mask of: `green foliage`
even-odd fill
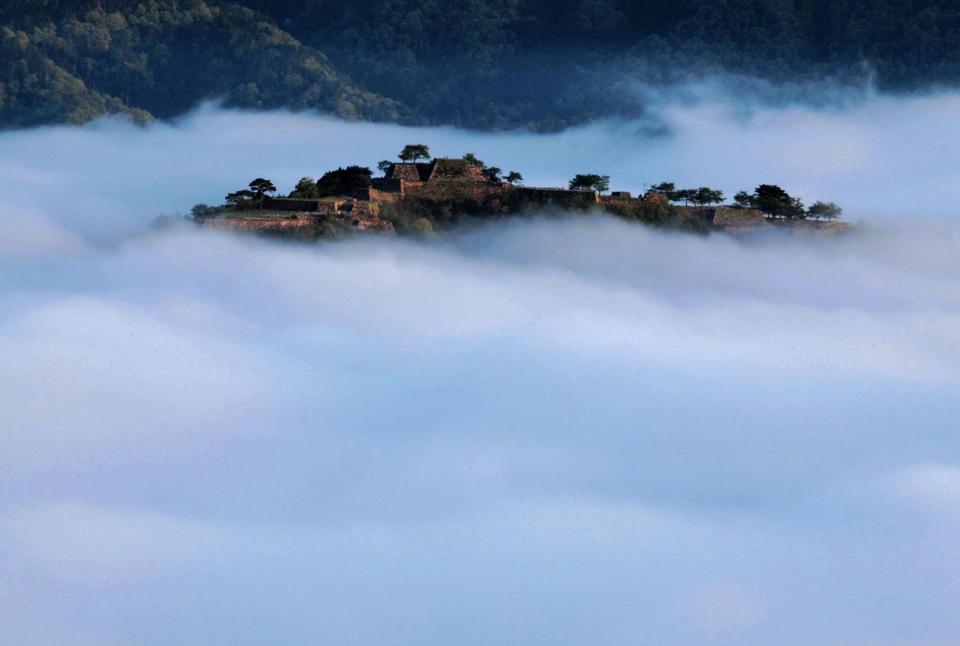
[[[431,155],[428,146],[423,144],[407,144],[398,156],[403,162],[415,162],[419,159],[429,159]]]
[[[511,171],[504,177],[504,181],[512,185],[523,182],[523,178],[522,174],[516,171]]]
[[[227,194],[225,198],[226,205],[233,208],[239,208],[244,203],[254,199],[256,195],[252,190],[243,189],[238,191]]]
[[[354,165],[327,172],[317,181],[317,189],[320,197],[339,195],[351,195],[363,189],[369,188],[371,182],[372,172],[369,168]]]
[[[739,191],[734,197],[735,206],[742,208],[757,208],[756,198],[751,194],[744,191]]]
[[[838,205],[832,202],[827,202],[817,201],[807,209],[807,216],[816,219],[834,220],[839,218],[843,213],[843,209]]]
[[[396,103],[361,89],[336,72],[326,57],[279,29],[272,21],[237,3],[210,1],[145,0],[134,3],[114,1],[78,2],[43,2],[0,15],[5,24],[0,29],[0,126],[16,126],[63,122],[82,122],[110,113],[126,113],[141,121],[178,116],[206,98],[223,98],[229,107],[318,109],[350,119],[404,119],[403,111]]]
[[[486,164],[482,161],[476,157],[474,153],[470,153],[468,152],[461,158],[465,161],[471,166],[474,167],[485,168]]]
[[[674,200],[674,194],[676,190],[676,185],[672,182],[662,182],[653,186],[652,186],[650,190],[658,193],[662,193],[667,196],[669,200]]]
[[[593,174],[577,174],[569,183],[570,190],[595,190],[599,192],[603,192],[609,189],[610,177],[608,176]]]
[[[191,217],[194,219],[201,219],[209,216],[215,213],[217,209],[206,204],[201,203],[194,205],[191,209]]]
[[[289,195],[290,198],[309,199],[320,198],[320,193],[317,186],[317,182],[310,177],[303,177],[298,182],[294,189]]]
[[[779,217],[793,219],[804,218],[806,214],[802,203],[798,198],[794,198],[778,185],[759,185],[751,197],[752,205],[769,217]]]
[[[270,180],[262,178],[256,178],[250,182],[249,189],[258,203],[260,209],[262,209],[265,195],[277,192],[276,186]]]
[[[66,122],[79,123],[109,113],[125,113],[141,121],[178,116],[206,98],[223,98],[227,105],[250,108],[317,109],[350,119],[454,124],[474,127],[552,130],[606,116],[634,116],[642,110],[633,89],[637,80],[660,85],[723,70],[780,83],[827,78],[861,84],[868,69],[881,90],[911,90],[960,84],[960,17],[955,0],[463,0],[137,0],[21,0],[0,4],[0,127]]]
[[[711,189],[707,187],[700,187],[694,191],[691,201],[698,206],[704,206],[712,204],[720,204],[724,199],[724,194],[721,190]]]

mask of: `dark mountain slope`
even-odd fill
[[[68,120],[80,121],[107,111],[140,110],[160,118],[180,114],[205,98],[222,97],[234,106],[314,108],[350,118],[452,124],[484,128],[526,127],[549,130],[612,115],[635,116],[642,110],[636,84],[661,85],[724,72],[762,79],[776,85],[824,79],[861,84],[869,76],[882,91],[900,92],[960,84],[960,0],[457,0],[145,0],[138,2],[103,0],[15,0],[0,7],[0,126]]]
[[[87,120],[108,112],[132,112],[139,118],[177,116],[207,98],[223,98],[231,105],[255,108],[314,108],[352,119],[399,120],[406,116],[399,103],[363,90],[336,71],[324,55],[306,46],[252,10],[232,4],[152,0],[144,2],[77,2],[39,3],[34,12],[14,14],[0,32],[0,124],[8,126]]]

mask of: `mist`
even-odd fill
[[[339,122],[309,114],[229,112],[208,106],[180,122],[141,129],[118,120],[0,134],[0,360],[0,622],[10,643],[70,644],[342,644],[950,644],[959,640],[960,530],[960,235],[956,207],[959,94],[867,99],[839,110],[744,105],[700,91],[662,107],[665,129],[654,136],[643,123],[601,123],[553,135],[495,134]],[[543,214],[426,242],[371,237],[304,247],[181,227],[155,232],[148,225],[159,214],[185,213],[196,202],[216,203],[255,176],[269,176],[285,192],[301,177],[350,163],[374,164],[412,142],[428,143],[435,155],[475,154],[538,185],[561,185],[577,171],[610,174],[615,188],[636,191],[661,179],[734,191],[773,181],[806,198],[839,201],[861,228],[839,239],[701,237],[656,231],[603,217]]]

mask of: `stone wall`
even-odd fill
[[[725,231],[733,231],[766,226],[766,222],[761,212],[755,209],[744,209],[720,206],[716,207],[706,207],[676,206],[677,213],[691,217],[700,218],[715,229]]]
[[[202,223],[204,228],[231,231],[240,231],[252,233],[283,232],[293,232],[297,230],[316,226],[324,218],[320,216],[304,216],[293,215],[285,217],[253,216],[239,216],[204,219]]]
[[[509,185],[489,182],[477,182],[468,179],[464,180],[448,180],[424,182],[403,182],[403,195],[427,199],[439,199],[466,198],[481,199],[505,193],[510,189]]]
[[[517,187],[513,189],[518,202],[523,206],[530,206],[535,205],[546,206],[555,205],[564,208],[582,209],[599,204],[599,195],[594,191],[586,190],[571,190],[556,188],[545,188]]]

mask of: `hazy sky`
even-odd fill
[[[628,124],[596,126],[551,136],[481,134],[339,123],[318,117],[201,112],[176,125],[139,130],[118,122],[0,134],[0,344],[0,620],[5,640],[19,644],[827,644],[952,644],[960,641],[960,435],[960,229],[956,224],[956,94],[922,99],[868,101],[841,112],[759,110],[749,119],[718,101],[668,106],[674,136],[650,140]],[[337,163],[374,163],[414,140],[445,154],[475,153],[538,184],[557,184],[576,171],[605,171],[624,189],[663,179],[735,189],[774,180],[808,197],[834,199],[869,222],[859,234],[836,240],[704,238],[665,234],[598,217],[524,221],[425,244],[379,238],[300,247],[183,229],[158,233],[145,229],[151,217],[217,199],[257,174],[286,187]],[[892,214],[942,216],[898,223]]]

